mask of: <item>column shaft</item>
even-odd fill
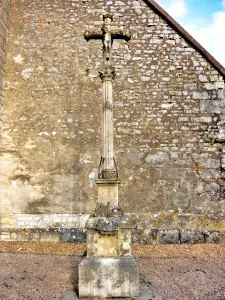
[[[103,133],[104,147],[103,151],[104,155],[104,170],[115,170],[114,166],[113,143],[113,105],[112,86],[112,82],[111,80],[107,80],[103,82]]]

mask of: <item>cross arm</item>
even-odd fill
[[[123,39],[128,42],[131,38],[131,33],[128,31],[124,31],[121,29],[115,29],[111,31],[111,35],[113,39]],[[105,34],[103,30],[99,31],[85,31],[84,36],[84,38],[88,41],[92,39],[99,40],[103,40]]]
[[[96,32],[98,31],[85,31],[84,36],[84,38],[88,41],[92,39],[99,40],[97,39],[101,39],[102,40],[104,36],[104,33],[101,31]]]
[[[128,42],[131,38],[131,33],[127,30],[128,31],[124,31],[120,29],[114,29],[116,30],[112,30],[111,33],[113,39],[123,39]]]

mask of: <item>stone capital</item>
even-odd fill
[[[113,20],[113,15],[109,13],[105,14],[103,16],[103,21],[105,21],[107,19],[111,19],[112,22]]]
[[[103,82],[106,81],[112,81],[115,77],[116,76],[115,69],[114,67],[108,66],[110,67],[106,67],[99,70],[99,75]]]

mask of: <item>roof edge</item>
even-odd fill
[[[173,28],[177,31],[178,31],[180,35],[184,38],[212,65],[223,77],[225,80],[225,69],[208,51],[198,42],[176,21],[159,5],[153,0],[142,0],[157,13]]]

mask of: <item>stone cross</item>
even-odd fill
[[[133,299],[139,295],[139,280],[138,265],[136,260],[132,254],[131,245],[131,236],[132,222],[129,217],[125,215],[119,205],[118,190],[119,181],[113,154],[113,111],[112,82],[115,75],[115,70],[112,66],[112,47],[113,39],[124,39],[128,41],[131,38],[129,34],[117,29],[111,25],[113,19],[112,15],[108,14],[104,16],[104,22],[100,32],[85,32],[85,37],[87,41],[91,39],[98,39],[102,40],[103,46],[103,67],[99,72],[103,85],[103,114],[104,118],[103,131],[104,151],[99,170],[99,176],[96,182],[98,189],[97,206],[94,212],[90,216],[86,224],[87,232],[87,256],[82,261],[79,266],[79,296],[82,298],[96,298],[94,299],[106,298]]]
[[[110,14],[106,14],[102,17],[104,22],[101,31],[86,31],[84,35],[85,39],[88,41],[92,39],[102,40],[103,46],[103,68],[98,72],[102,80],[103,84],[103,141],[104,145],[103,150],[103,156],[101,160],[100,173],[100,178],[106,179],[110,179],[114,180],[118,177],[114,159],[113,140],[113,105],[112,86],[112,82],[115,76],[115,70],[112,66],[112,44],[114,39],[123,39],[129,41],[131,37],[130,33],[114,27],[112,26],[113,16]]]

